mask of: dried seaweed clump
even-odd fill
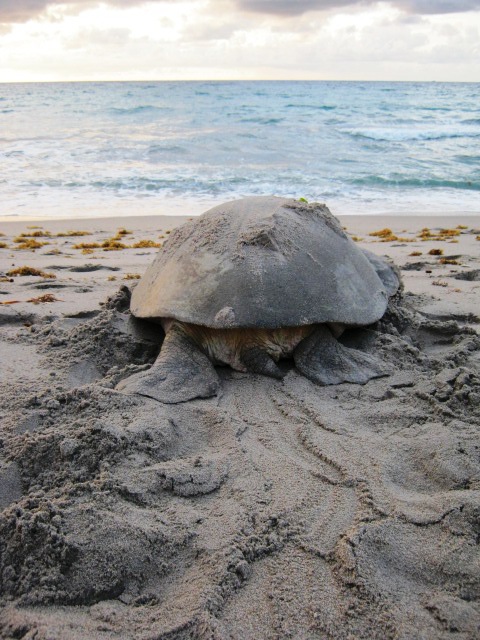
[[[140,274],[139,274],[128,273],[123,276],[123,280],[133,280],[140,279]]]
[[[441,229],[439,232],[439,236],[446,237],[452,237],[460,235],[461,231],[457,229]]]
[[[8,248],[8,244],[4,242],[0,242],[0,248]]]
[[[395,236],[390,228],[385,228],[380,230],[369,233],[369,236],[381,238],[381,239],[392,238],[396,239],[396,236]]]
[[[18,239],[14,240],[14,242],[21,241],[20,239],[29,238],[46,237],[50,237],[52,236],[51,232],[50,232],[46,230],[38,230],[38,231],[23,233],[19,234]]]
[[[428,251],[429,256],[430,255],[439,256],[443,255],[443,249],[432,249]]]
[[[414,251],[410,253],[409,256],[415,256],[415,257],[423,255],[421,251]]]
[[[160,248],[162,247],[162,243],[157,243],[152,240],[141,240],[130,246],[133,248]]]
[[[122,250],[128,248],[128,246],[122,242],[118,241],[116,237],[114,237],[104,241],[101,246],[104,251],[111,251]]]
[[[457,228],[458,229],[441,229],[437,232],[433,232],[428,228],[423,228],[418,235],[419,239],[423,241],[443,241],[450,240],[456,236],[460,235],[461,231]]]
[[[48,273],[33,267],[27,266],[23,266],[11,270],[7,272],[6,276],[36,276],[45,278],[50,279],[55,279],[56,275],[52,273]]]
[[[39,242],[32,238],[22,238],[18,237],[13,240],[17,245],[14,249],[21,250],[34,250],[48,244],[47,242]]]
[[[76,230],[70,230],[65,232],[57,233],[57,237],[79,237],[83,236],[92,235],[92,233],[88,231]]]
[[[369,236],[378,237],[380,242],[388,242],[397,241],[405,243],[414,242],[415,240],[414,238],[410,238],[398,236],[394,234],[392,230],[388,228],[383,229],[369,233]]]
[[[97,248],[101,248],[102,245],[96,242],[92,243],[80,243],[74,244],[72,248],[75,249],[87,249],[89,250]]]

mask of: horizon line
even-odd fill
[[[0,80],[0,85],[21,84],[54,84],[109,83],[172,83],[170,82],[201,83],[205,82],[218,83],[265,82],[279,83],[284,82],[304,82],[369,83],[413,83],[452,84],[480,84],[480,80],[396,80],[374,79],[321,79],[315,78],[309,79],[287,78],[283,79],[267,78],[261,79],[257,78],[233,79],[214,79],[210,78],[198,79],[182,79],[168,79],[122,80],[112,79],[108,80],[104,79],[58,80]]]

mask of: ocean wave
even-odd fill
[[[480,137],[480,130],[472,130],[459,128],[447,130],[443,128],[433,129],[420,129],[376,128],[368,128],[362,129],[345,129],[340,132],[355,138],[360,138],[388,142],[399,142],[422,141],[463,138],[475,138]]]
[[[298,103],[290,103],[284,106],[287,109],[292,109],[296,108],[301,109],[312,109],[324,111],[330,111],[338,108],[334,105],[326,105],[312,104],[304,103],[306,104]]]
[[[258,116],[260,117],[244,118],[240,118],[240,122],[257,124],[270,125],[278,124],[284,121],[284,118],[281,117],[277,118],[272,117],[268,118]]]
[[[109,111],[113,114],[121,116],[135,115],[139,114],[148,113],[153,113],[158,112],[169,111],[172,109],[169,107],[159,107],[152,105],[140,105],[135,107],[112,107]]]
[[[475,165],[475,166],[480,168],[480,155],[457,155],[453,158],[457,161],[463,164],[470,165]]]
[[[155,144],[148,147],[147,153],[149,156],[166,153],[179,153],[183,154],[187,153],[187,149],[179,145],[167,145]]]
[[[351,184],[356,186],[377,187],[411,188],[434,189],[449,189],[475,191],[480,191],[480,182],[465,180],[454,180],[435,178],[429,178],[425,179],[408,177],[389,177],[372,175],[359,178],[355,178],[348,181]]]

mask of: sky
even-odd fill
[[[389,80],[480,81],[480,0],[391,0],[380,2],[372,0],[152,0],[0,0],[0,82],[34,81],[129,80],[237,80],[248,79]]]

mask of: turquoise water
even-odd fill
[[[335,213],[400,213],[405,214],[478,213],[480,196],[480,84],[355,82],[130,82],[118,83],[0,84],[0,216],[69,217],[166,213],[197,213],[218,202],[248,195],[271,194],[325,201]]]

